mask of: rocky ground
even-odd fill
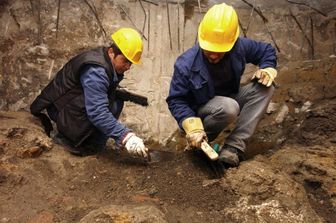
[[[247,159],[237,168],[226,169],[220,178],[205,157],[197,151],[184,151],[186,144],[184,138],[178,133],[176,124],[168,113],[165,100],[174,60],[181,51],[194,44],[198,23],[208,4],[220,1],[215,0],[201,1],[201,10],[197,6],[198,1],[186,1],[183,7],[180,1],[169,1],[170,12],[181,16],[172,16],[168,27],[166,1],[158,1],[158,5],[143,1],[147,17],[147,23],[138,1],[82,1],[78,0],[62,1],[58,8],[56,1],[7,1],[0,1],[0,198],[0,223],[105,222],[234,222],[256,223],[265,222],[331,223],[336,222],[336,55],[335,0],[311,1],[257,1],[256,8],[250,6],[244,1],[227,1],[236,7],[240,18],[242,33],[259,40],[264,40],[278,46],[278,88],[256,132],[248,144]],[[27,112],[31,102],[67,59],[81,50],[106,43],[110,33],[120,26],[132,26],[131,18],[139,28],[146,24],[145,33],[148,38],[145,42],[144,64],[131,69],[125,81],[127,86],[149,97],[150,105],[147,109],[127,102],[121,121],[142,135],[151,149],[159,154],[151,163],[129,157],[124,151],[116,151],[111,140],[106,151],[93,156],[79,157],[69,154],[63,145],[59,145],[45,135],[39,121]],[[243,82],[249,81],[254,69],[247,67]],[[169,26],[173,35],[173,49],[169,49]],[[230,128],[221,134],[216,141],[222,143]],[[260,16],[265,16],[267,23]]]
[[[129,157],[124,151],[119,152],[114,150],[113,142],[109,143],[108,150],[96,155],[87,157],[77,157],[69,154],[62,145],[55,144],[52,139],[45,136],[39,122],[27,112],[0,112],[0,199],[0,222],[250,222],[335,222],[336,210],[336,104],[335,91],[327,92],[335,83],[335,66],[329,61],[329,74],[316,67],[310,72],[315,72],[315,78],[320,79],[321,72],[325,79],[306,82],[302,80],[293,87],[282,84],[278,90],[267,112],[249,146],[247,159],[237,168],[226,169],[223,177],[217,178],[203,155],[192,151],[184,152],[185,141],[177,134],[171,138],[166,145],[148,141],[151,149],[163,151],[159,161],[150,163]],[[300,71],[310,76],[306,70]],[[286,103],[277,103],[278,99]],[[313,101],[306,101],[307,97]]]

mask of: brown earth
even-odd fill
[[[69,57],[85,48],[103,42],[99,27],[89,7],[81,1],[62,1],[60,26],[55,29],[57,8],[55,1],[15,1],[0,1],[1,31],[0,109],[5,111],[0,111],[0,201],[0,223],[35,222],[195,222],[298,222],[302,223],[335,222],[336,210],[336,101],[335,17],[334,1],[310,1],[310,5],[281,2],[258,1],[263,13],[270,19],[269,26],[280,46],[277,82],[280,86],[272,99],[272,103],[248,146],[247,159],[237,168],[226,169],[223,177],[218,178],[202,154],[191,151],[184,152],[185,140],[175,131],[164,144],[153,136],[145,139],[150,149],[162,151],[159,162],[148,163],[143,160],[131,158],[123,151],[115,151],[113,142],[109,142],[107,151],[89,157],[77,157],[69,154],[63,146],[55,143],[44,134],[39,122],[28,113],[29,104],[56,71]],[[122,121],[139,132],[146,132],[151,124],[156,127],[156,133],[170,124],[170,116],[166,115],[165,88],[161,82],[168,83],[171,73],[167,71],[176,56],[167,52],[169,41],[165,24],[165,0],[158,6],[146,2],[146,8],[151,14],[148,46],[145,62],[150,68],[143,73],[158,73],[147,82],[140,75],[128,78],[134,88],[151,89],[146,92],[156,104],[144,112],[139,112],[135,104],[126,104],[125,112],[132,109],[141,114],[153,115],[155,119],[136,117],[129,113],[122,117]],[[95,5],[106,31],[111,32],[119,25],[130,25],[129,21],[119,8],[119,4],[129,10],[134,17],[139,18],[142,10],[136,1],[89,1]],[[248,34],[273,43],[263,21],[255,13]],[[185,46],[194,42],[198,13],[198,7],[192,9],[193,24],[187,17],[185,22]],[[228,1],[236,4],[244,27],[250,24],[251,10],[243,1]],[[300,23],[307,22],[301,31],[289,13],[290,7]],[[314,39],[315,55],[313,55],[306,40],[307,36]],[[216,140],[222,143],[225,136],[231,130],[227,130]],[[314,29],[307,29],[309,20],[314,22]],[[329,15],[327,16],[315,11],[316,7]],[[155,66],[155,59],[165,65]],[[138,27],[142,26],[142,19],[137,19]],[[252,72],[246,71],[247,80]],[[208,2],[219,1],[201,1],[203,6]],[[281,3],[287,7],[273,6]],[[120,21],[119,14],[126,18]],[[137,125],[140,120],[146,124]],[[157,120],[164,122],[161,127]],[[79,16],[82,21],[78,27]]]
[[[37,217],[47,215],[54,220],[49,222],[76,222],[92,210],[110,204],[154,204],[166,213],[167,219],[173,221],[181,221],[202,222],[206,221],[215,222],[222,218],[219,214],[213,215],[204,213],[217,213],[235,199],[235,195],[230,191],[225,191],[218,185],[207,187],[202,186],[203,182],[210,177],[205,165],[196,157],[188,153],[168,153],[167,157],[161,162],[147,164],[145,161],[129,158],[127,154],[107,151],[97,155],[83,158],[70,155],[60,146],[56,144],[50,147],[50,141],[43,133],[31,116],[27,113],[1,113],[0,130],[1,159],[0,168],[0,199],[7,202],[1,204],[2,222],[30,222]],[[185,211],[190,212],[186,216]]]
[[[185,152],[175,149],[182,144],[171,142],[170,146],[175,145],[174,149],[152,142],[151,149],[166,151],[162,153],[160,162],[148,163],[142,160],[131,158],[126,153],[113,150],[113,144],[109,144],[108,150],[93,156],[85,157],[77,157],[69,154],[64,147],[54,143],[45,135],[37,120],[26,112],[0,112],[0,195],[1,199],[0,210],[1,215],[0,222],[78,222],[91,211],[111,204],[123,206],[128,205],[138,206],[149,205],[156,207],[163,213],[167,222],[241,222],[229,215],[224,211],[228,208],[237,206],[236,202],[241,196],[241,192],[237,192],[232,185],[224,185],[232,181],[233,174],[225,174],[222,179],[217,180],[203,156],[191,151]],[[302,127],[294,131],[289,127],[286,142],[274,150],[258,151],[265,155],[256,159],[267,163],[268,157],[284,148],[295,151],[298,145],[328,145],[332,152],[328,155],[335,166],[335,139],[336,103],[335,99],[320,101],[318,108],[307,113],[304,119],[300,120]],[[323,220],[322,222],[334,222],[335,206],[332,202],[335,197],[335,178],[329,179],[333,188],[329,189],[329,194],[322,186],[327,182],[307,178],[297,173],[289,173],[293,179],[304,186],[310,205]],[[258,139],[258,135],[265,134],[262,124],[252,141],[251,148],[264,145]],[[128,222],[124,219],[110,217],[100,222]],[[286,121],[285,126],[295,126],[297,122],[293,118]],[[252,153],[245,162],[253,167],[254,156]],[[324,172],[316,171],[315,176],[328,175]],[[272,190],[262,196],[272,197]],[[255,199],[261,200],[257,195],[253,195]],[[240,171],[234,167],[232,171]]]
[[[113,142],[109,143],[108,150],[97,155],[86,157],[77,157],[69,154],[63,146],[53,143],[51,139],[45,136],[39,122],[27,112],[0,112],[0,200],[0,222],[80,222],[134,222],[321,222],[335,222],[336,210],[336,124],[335,59],[317,61],[310,61],[311,66],[308,71],[305,65],[289,65],[295,70],[296,78],[290,76],[294,71],[283,72],[279,79],[280,86],[272,101],[277,108],[265,115],[249,145],[247,160],[238,168],[227,169],[223,177],[218,179],[202,155],[189,151],[184,153],[185,141],[179,134],[174,134],[165,146],[152,140],[147,142],[151,149],[163,151],[160,162],[147,163],[142,160],[130,158],[124,151],[120,152],[114,150]],[[134,218],[131,211],[135,207],[142,207],[151,213],[141,221]],[[286,195],[289,184],[295,190],[292,195]],[[103,211],[99,208],[116,205],[116,208]],[[281,114],[283,105],[288,106],[288,113]],[[278,200],[273,199],[276,194],[280,194]],[[302,209],[298,214],[292,212]],[[158,213],[152,210],[153,206]],[[253,176],[255,170],[257,175]]]

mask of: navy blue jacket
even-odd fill
[[[197,43],[177,58],[174,67],[174,73],[170,85],[169,95],[166,100],[169,109],[181,129],[182,127],[182,122],[185,118],[196,116],[196,112],[200,106],[206,103],[215,96],[215,90],[206,65],[204,61],[206,59],[203,55],[202,50]],[[228,70],[224,70],[225,73],[230,74],[234,81],[231,91],[233,93],[238,93],[241,77],[244,72],[246,63],[251,63],[260,67],[258,68],[276,67],[276,54],[275,50],[270,44],[259,42],[246,38],[239,37],[231,51],[226,53],[225,59],[230,61],[231,66]]]

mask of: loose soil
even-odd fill
[[[49,138],[45,136],[38,122],[28,112],[1,112],[0,117],[0,197],[3,202],[0,204],[1,222],[77,222],[91,211],[100,207],[112,204],[120,205],[131,204],[141,205],[150,204],[159,208],[170,222],[223,222],[228,221],[223,214],[225,207],[232,206],[239,196],[233,191],[222,187],[218,182],[214,173],[201,152],[185,151],[179,151],[152,143],[151,150],[162,150],[159,162],[153,162],[149,163],[143,160],[130,157],[125,152],[113,150],[113,145],[109,144],[108,149],[96,155],[85,157],[79,157],[69,154],[62,145],[54,144]],[[328,222],[332,222],[333,217],[336,213],[318,182],[311,182],[305,181],[304,186],[307,192],[312,207]],[[301,133],[308,133],[316,129],[312,126],[317,126],[321,129],[330,130],[328,122],[321,122],[320,118],[308,118]],[[328,120],[332,120],[336,117],[332,113]],[[324,134],[318,134],[317,138],[323,139]],[[331,107],[325,111],[329,112],[336,107]],[[303,140],[299,136],[298,141]]]
[[[162,156],[160,162],[147,163],[143,160],[129,157],[124,151],[120,152],[109,149],[96,155],[85,157],[79,157],[69,154],[64,147],[56,144],[50,149],[41,142],[39,147],[33,145],[36,139],[29,141],[30,137],[34,135],[41,139],[46,139],[36,121],[29,113],[2,113],[0,123],[0,158],[0,196],[3,201],[0,205],[1,215],[3,222],[28,222],[47,211],[53,218],[53,222],[77,222],[92,210],[109,204],[153,204],[159,207],[166,215],[170,222],[216,222],[226,220],[221,217],[221,210],[231,202],[235,201],[235,194],[230,191],[224,191],[217,183],[210,183],[215,176],[204,160],[202,155],[191,152],[175,152],[166,148],[151,148],[167,151]]]

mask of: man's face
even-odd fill
[[[206,58],[208,59],[209,63],[215,64],[217,63],[224,57],[225,53],[223,52],[217,53],[219,52],[213,52],[205,50],[203,50],[203,52]]]
[[[116,56],[110,48],[109,52],[109,56],[116,72],[119,74],[123,74],[125,71],[129,70],[132,64],[132,62],[127,59],[124,55],[120,54]]]

